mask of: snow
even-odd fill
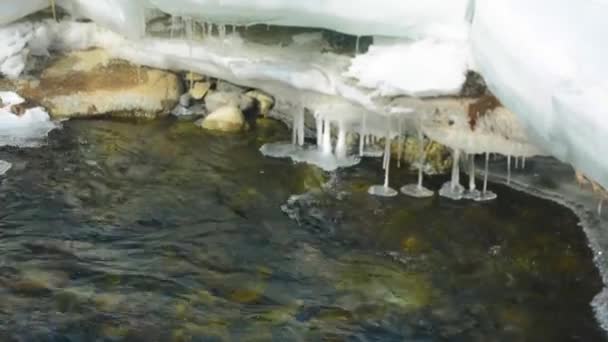
[[[23,103],[25,100],[15,93],[11,92],[0,92],[0,98],[1,102],[0,111],[0,146],[37,147],[42,144],[50,131],[58,127],[58,125],[50,120],[49,114],[40,107],[31,108],[26,110],[22,116],[13,114],[10,110],[11,106]]]
[[[475,18],[472,29],[472,45],[475,63],[493,92],[510,109],[517,114],[537,144],[562,161],[572,164],[588,176],[608,188],[608,159],[596,157],[608,148],[608,141],[605,137],[608,130],[608,111],[605,103],[608,98],[608,69],[605,62],[608,58],[608,45],[604,44],[608,31],[608,23],[605,19],[608,12],[608,3],[604,1],[581,0],[575,4],[567,0],[541,0],[532,2],[523,0],[495,0],[491,1],[477,1]]]
[[[389,44],[376,43],[370,47],[367,53],[355,57],[348,71],[345,75],[356,78],[361,86],[375,90],[375,94],[381,96],[391,96],[404,95],[426,97],[442,95],[458,95],[466,79],[466,73],[469,68],[469,48],[467,40],[442,41],[428,38],[417,41],[393,41]]]

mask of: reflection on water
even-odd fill
[[[314,168],[262,157],[257,148],[267,140],[288,139],[286,132],[266,123],[253,133],[225,137],[204,133],[190,123],[167,120],[137,124],[101,121],[74,121],[52,134],[47,147],[31,150],[1,149],[0,156],[14,165],[0,185],[0,341],[321,341],[439,341],[596,341],[605,338],[593,318],[589,302],[602,286],[576,218],[563,208],[495,185],[501,199],[492,203],[451,202],[443,199],[416,200],[400,197],[384,201],[366,194],[367,187],[381,179],[379,162],[371,161],[329,177]],[[410,176],[395,170],[394,184],[411,182]],[[444,180],[435,178],[435,189]]]

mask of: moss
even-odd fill
[[[305,193],[311,190],[321,188],[323,184],[327,183],[327,174],[322,170],[316,167],[304,164],[296,165],[292,178],[295,183],[293,185],[294,189],[294,193]]]
[[[452,160],[449,148],[433,141],[429,142],[425,140],[425,173],[433,175],[434,174],[445,174],[451,170]],[[417,165],[420,159],[420,148],[418,139],[413,137],[406,137],[402,159],[413,170],[417,170]],[[392,145],[392,153],[394,158],[398,158],[398,143],[394,142]]]
[[[336,281],[336,286],[339,290],[352,293],[357,293],[372,302],[377,303],[387,303],[398,306],[403,310],[416,310],[428,306],[436,295],[435,290],[425,274],[420,273],[408,272],[402,269],[385,265],[379,260],[351,260],[344,268],[339,271]]]
[[[287,127],[280,121],[268,118],[258,118],[255,123],[256,140],[259,145],[267,143],[285,140],[289,139],[289,132]]]

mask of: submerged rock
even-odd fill
[[[228,105],[218,108],[202,120],[197,122],[196,124],[205,129],[210,130],[226,132],[236,132],[244,130],[248,127],[242,111],[238,107]]]
[[[228,106],[232,106],[237,107],[244,112],[249,110],[255,107],[255,100],[252,98],[239,93],[219,91],[215,91],[215,92],[207,94],[205,98],[205,103],[207,110],[211,112],[215,111],[221,107]]]
[[[270,95],[258,90],[253,90],[246,93],[246,95],[258,101],[258,108],[259,114],[265,117],[269,114],[275,102],[273,97]]]
[[[178,77],[170,72],[135,66],[120,60],[110,58],[109,54],[103,50],[90,50],[70,53],[56,60],[42,72],[39,81],[21,82],[18,86],[23,96],[48,108],[51,116],[57,118],[88,117],[108,114],[121,117],[157,117],[167,115],[176,105],[182,92],[182,87]]]

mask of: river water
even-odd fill
[[[14,166],[0,181],[0,341],[599,341],[606,339],[595,320],[589,302],[603,287],[577,218],[563,207],[494,184],[499,200],[489,203],[455,202],[444,199],[413,200],[404,196],[383,200],[366,195],[368,186],[382,182],[381,160],[367,160],[357,167],[328,175],[312,167],[263,157],[258,148],[265,142],[290,139],[287,130],[269,121],[248,133],[227,136],[205,133],[189,122],[167,119],[150,122],[72,121],[50,134],[47,145],[37,149],[1,148],[0,157]],[[395,168],[390,182],[400,185],[413,182],[416,176]],[[430,179],[428,187],[437,189],[445,178]]]

